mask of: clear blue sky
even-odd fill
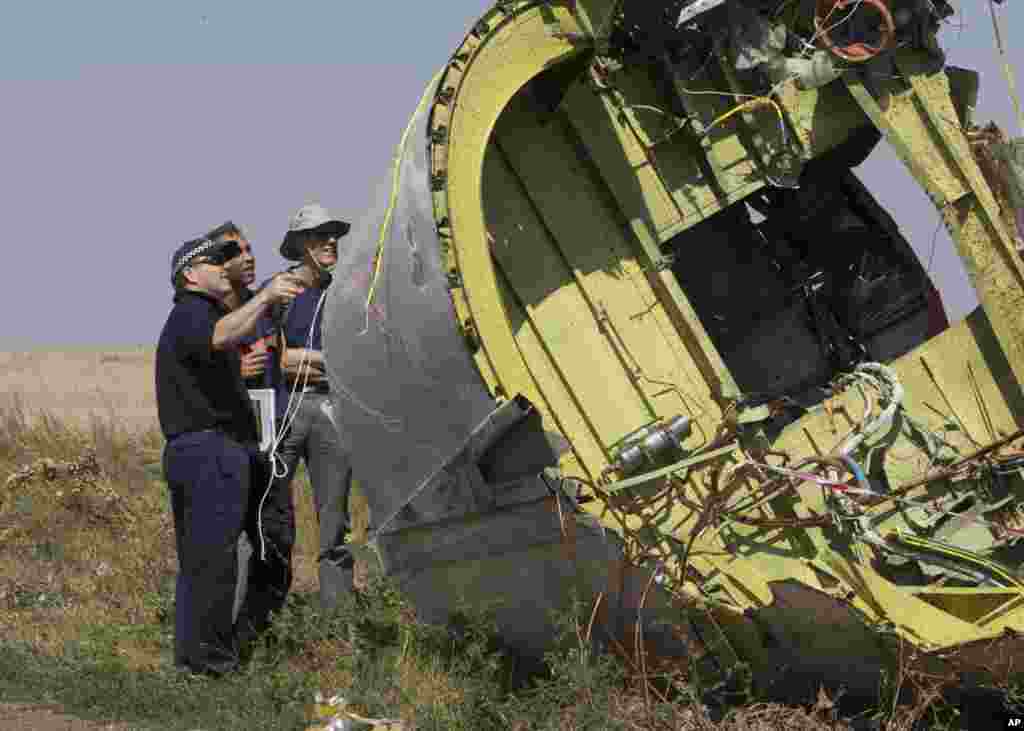
[[[488,5],[486,0],[368,3],[345,0],[294,0],[290,2],[99,0],[95,2],[28,0],[5,3],[0,34],[0,243],[2,262],[0,351],[35,346],[153,344],[170,305],[169,256],[178,244],[229,218],[247,227],[256,249],[258,276],[269,275],[283,264],[276,251],[291,211],[313,198],[346,217],[357,217],[388,167],[393,150],[424,86]],[[996,120],[1009,134],[1018,134],[984,2],[962,2],[965,16],[949,24],[941,36],[951,63],[978,69],[983,75],[978,121]],[[938,216],[886,150],[861,166],[863,178],[893,213],[927,263]],[[939,233],[932,268],[955,318],[974,306],[947,236]],[[1011,0],[998,9],[1005,30],[1024,27],[1024,6]],[[1024,47],[1012,32],[1006,39],[1017,70],[1024,73]]]

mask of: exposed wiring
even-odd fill
[[[1013,576],[1002,567],[995,563],[973,552],[969,551],[937,541],[927,539],[922,537],[911,535],[901,531],[896,531],[889,535],[889,540],[906,544],[916,549],[937,553],[950,559],[976,565],[1004,582],[1007,586],[1018,587],[1024,586],[1020,580]]]
[[[703,132],[703,136],[707,135],[717,126],[738,113],[751,109],[767,106],[772,106],[778,117],[783,146],[788,143],[788,136],[785,125],[784,116],[781,107],[775,100],[768,96],[757,96],[736,106],[732,109],[719,116],[708,125]]]
[[[699,551],[702,555],[718,554],[708,541],[724,540],[727,554],[743,534],[722,538],[718,535],[729,526],[749,526],[771,543],[778,535],[775,530],[835,527],[853,540],[861,541],[883,551],[942,567],[953,575],[984,585],[992,582],[1015,586],[1020,583],[984,556],[937,541],[896,533],[883,538],[872,525],[886,516],[875,509],[886,502],[932,514],[941,513],[962,522],[986,527],[999,541],[1024,541],[1024,529],[1014,517],[998,513],[988,517],[960,512],[952,514],[950,502],[908,497],[906,491],[935,480],[973,479],[988,469],[986,454],[1024,435],[1021,431],[956,462],[953,466],[889,493],[869,482],[864,467],[851,455],[869,439],[892,427],[898,413],[905,428],[921,430],[926,436],[916,444],[935,459],[939,444],[947,444],[941,435],[934,434],[903,411],[903,389],[894,370],[880,363],[865,363],[836,380],[835,387],[857,388],[864,401],[863,421],[836,446],[831,456],[811,456],[792,466],[764,461],[769,454],[789,459],[784,454],[758,450],[756,459],[740,446],[744,458],[737,463],[715,466],[702,473],[665,468],[609,486],[616,496],[594,486],[593,490],[622,529],[633,556],[652,552],[652,536],[676,563],[688,567]],[[826,511],[824,515],[775,517],[767,504],[807,483],[820,486]],[[675,490],[658,490],[651,498],[621,493],[634,485],[647,484],[664,476]],[[1017,472],[1024,464],[1024,457],[1009,457],[1004,473]],[[693,578],[673,571],[672,580],[681,585]],[[677,520],[670,520],[673,506],[687,511]],[[700,476],[704,477],[703,487],[696,486]],[[867,396],[872,391],[878,394],[876,400]],[[742,490],[744,495],[738,500],[732,499]]]
[[[878,363],[863,363],[858,365],[853,373],[840,379],[841,382],[847,382],[852,378],[859,378],[876,387],[885,396],[887,403],[883,411],[854,434],[844,440],[836,450],[836,454],[841,457],[848,456],[863,444],[866,439],[891,426],[896,413],[902,402],[904,391],[895,372],[888,366]],[[888,388],[884,390],[873,377],[872,374],[880,375]]]
[[[814,21],[817,31],[815,35],[833,54],[850,63],[862,63],[874,57],[891,46],[895,38],[895,22],[887,4],[887,0],[854,0],[853,5],[843,19],[830,27],[824,27],[824,23],[836,8],[844,9],[850,4],[848,0],[818,0]],[[871,46],[866,43],[854,42],[841,47],[833,41],[829,32],[850,19],[864,3],[878,12],[882,18],[881,32],[882,36],[878,46]],[[824,19],[818,18],[827,4],[832,4]]]
[[[643,110],[652,111],[672,120],[676,122],[676,126],[656,139],[645,141],[641,140],[641,144],[648,148],[652,148],[668,139],[681,130],[684,129],[689,118],[681,117],[665,111],[653,105],[645,104],[633,104],[623,103],[620,109],[627,110]]]

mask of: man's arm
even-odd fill
[[[288,380],[295,380],[301,378],[305,381],[307,377],[310,384],[320,383],[326,379],[325,371],[325,364],[322,352],[300,348],[288,348],[283,352],[282,369]],[[310,371],[308,376],[303,375],[299,365],[303,363],[305,353],[305,370]]]
[[[302,291],[291,276],[283,275],[276,278],[243,306],[219,319],[215,325],[211,345],[214,350],[227,350],[237,346],[241,339],[255,331],[261,317],[266,311],[268,307],[278,302],[289,302]]]
[[[321,351],[301,348],[288,348],[285,353],[285,360],[284,367],[286,372],[290,374],[296,373],[300,363],[305,359],[305,363],[323,371],[325,362]]]

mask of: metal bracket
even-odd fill
[[[462,333],[472,355],[479,351],[481,343],[474,323],[471,318],[467,318],[462,324]]]
[[[672,268],[675,263],[676,259],[675,255],[671,253],[664,253],[653,259],[651,263],[651,270],[657,272],[661,272]]]
[[[472,29],[471,33],[480,39],[490,31],[490,27],[488,23],[484,20],[480,20]]]
[[[454,97],[455,91],[454,87],[449,86],[439,91],[436,97],[437,104],[448,105]]]

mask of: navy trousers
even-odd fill
[[[252,551],[243,573],[246,586],[240,588],[244,596],[236,622],[236,634],[240,643],[244,644],[269,627],[271,614],[283,606],[292,582],[292,557],[296,534],[294,505],[291,486],[271,479],[270,463],[265,455],[257,455],[253,462],[253,478],[245,529]]]
[[[244,530],[259,551],[255,522],[257,504],[266,487],[267,473],[254,448],[244,446],[216,430],[183,434],[170,441],[164,449],[163,466],[169,488],[179,566],[175,606],[175,664],[199,672],[218,674],[235,669],[239,663],[240,645],[266,626],[268,615],[283,602],[291,572],[276,563],[263,564],[254,554],[245,599],[236,624],[232,619],[238,574],[237,544]],[[264,504],[264,520],[269,514],[275,526],[271,531],[278,543],[289,541],[287,508],[291,506],[290,493],[284,507],[280,499]],[[294,543],[294,519],[292,511],[290,542]]]

